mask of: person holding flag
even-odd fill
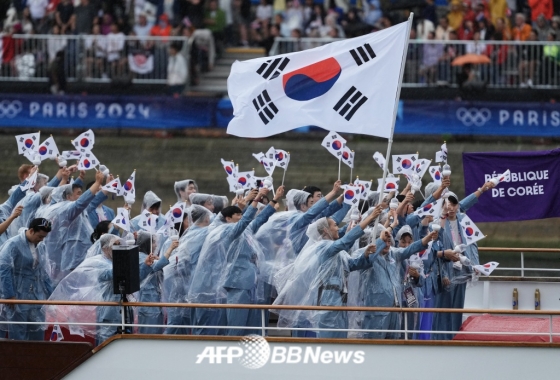
[[[152,237],[150,232],[138,231],[136,243],[138,246],[140,254],[139,258],[140,272],[140,279],[139,302],[162,302],[163,268],[169,264],[169,258],[179,244],[178,240],[172,241],[165,251],[161,250],[162,254],[158,255],[154,254],[158,252],[157,241],[159,240]],[[164,320],[164,316],[162,308],[150,307],[139,307],[138,312],[138,324],[143,325],[163,325]],[[137,332],[141,334],[159,334],[163,333],[163,328],[159,327],[148,327],[141,326]]]
[[[155,229],[156,231],[160,229],[165,223],[165,218],[161,214],[162,200],[155,193],[151,191],[147,191],[144,196],[142,204],[142,210],[148,211],[153,214],[157,217]],[[139,223],[142,213],[131,220],[131,231],[135,232],[140,230]]]
[[[106,199],[106,194],[102,193],[101,186],[105,175],[97,170],[94,184],[82,194],[82,186],[80,181],[76,181],[71,185],[66,185],[56,188],[52,194],[51,205],[41,214],[53,222],[52,231],[45,240],[47,256],[51,263],[51,271],[52,281],[56,284],[83,261],[87,251],[91,244],[90,237],[93,231],[85,212],[90,204],[94,209]]]
[[[242,235],[231,244],[227,253],[227,261],[221,281],[227,293],[227,304],[263,304],[266,300],[265,296],[266,270],[266,264],[262,247],[254,238],[259,229],[276,211],[275,207],[284,195],[284,186],[280,186],[277,190],[273,199],[267,206],[263,208],[245,230]],[[227,326],[238,326],[257,327],[261,326],[260,311],[255,309],[227,309]],[[226,334],[232,336],[241,336],[256,332],[255,331],[230,328]],[[262,196],[266,196],[266,192]]]
[[[53,291],[52,283],[47,273],[48,269],[47,259],[45,253],[45,246],[42,242],[51,231],[51,223],[48,219],[38,218],[32,220],[27,229],[21,231],[15,236],[8,240],[0,249],[0,294],[3,299],[36,300],[47,300]],[[2,305],[1,315],[11,322],[45,322],[45,316],[40,305]],[[44,340],[44,325],[38,324],[8,324],[8,338],[15,340]]]
[[[94,209],[90,204],[87,209],[88,219],[93,229],[95,229],[98,224],[103,221],[111,221],[115,218],[115,214],[114,210],[107,206],[101,203]],[[107,200],[108,196],[101,192],[104,196],[103,202]],[[94,182],[91,182],[85,187],[90,188]],[[107,184],[111,180],[106,180]]]
[[[226,303],[227,295],[220,281],[223,275],[228,251],[238,238],[242,238],[243,233],[254,219],[260,199],[268,193],[268,189],[263,187],[260,191],[253,189],[248,197],[251,203],[244,212],[238,206],[231,206],[224,208],[220,214],[215,219],[213,223],[215,227],[209,232],[199,257],[199,261],[193,276],[192,284],[188,296],[189,302],[196,303]],[[225,329],[204,328],[204,326],[226,326],[226,312],[222,309],[205,309],[196,309],[195,324],[201,327],[193,330],[194,335],[224,335]]]
[[[198,192],[198,186],[195,180],[189,179],[174,182],[174,190],[177,197],[177,202],[183,201],[187,202],[188,207],[191,205],[189,196],[194,193]]]
[[[212,216],[211,212],[203,206],[194,205],[189,208],[191,222],[188,229],[185,234],[181,236],[179,247],[173,253],[169,259],[170,264],[164,267],[163,298],[164,302],[173,303],[188,303],[188,293],[192,283],[193,275],[197,267],[200,253],[209,231],[208,227]],[[167,327],[164,334],[189,334],[192,329],[173,327],[184,325],[193,325],[195,321],[195,308],[167,308]]]
[[[285,285],[278,290],[278,296],[273,305],[308,305],[331,306],[345,306],[348,293],[348,272],[371,267],[371,254],[380,252],[384,245],[376,245],[370,245],[357,257],[351,258],[348,253],[354,244],[364,233],[364,229],[378,217],[382,210],[382,206],[377,206],[373,212],[361,221],[359,225],[347,232],[343,238],[339,238],[337,222],[329,218],[322,218],[310,225],[307,230],[309,243],[294,262],[282,272],[286,273]],[[291,327],[330,328],[348,329],[348,320],[346,312],[340,311],[306,311],[278,310],[279,318],[279,326]],[[347,331],[318,331],[317,338],[347,338]]]
[[[440,219],[441,229],[440,233],[443,240],[443,249],[452,249],[461,244],[466,244],[466,239],[462,231],[460,224],[461,220],[466,216],[466,211],[476,204],[480,196],[485,192],[495,187],[495,183],[491,181],[487,181],[483,186],[460,202],[455,194],[451,192],[447,192],[443,214]],[[465,300],[466,283],[452,284],[453,277],[465,275],[473,272],[471,267],[455,263],[454,265],[449,262],[443,265],[442,270],[442,279],[443,291],[436,297],[436,308],[454,308],[463,309]],[[433,329],[439,331],[459,331],[462,324],[462,313],[437,313],[433,322]],[[475,243],[468,245],[464,253],[473,265],[479,264],[478,245]],[[431,339],[440,340],[449,340],[453,339],[454,334],[434,334]]]

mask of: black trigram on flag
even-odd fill
[[[376,57],[376,55],[370,45],[366,43],[366,44],[355,49],[352,49],[349,51],[358,66],[362,65],[362,64],[367,62]]]
[[[256,97],[252,102],[254,106],[257,111],[259,116],[265,125],[269,123],[275,116],[278,112],[277,108],[271,100],[270,96],[265,89],[261,94]]]
[[[354,113],[369,99],[365,96],[353,86],[352,86],[336,104],[333,108],[336,111],[348,121],[352,118]]]
[[[273,79],[279,76],[289,62],[291,60],[285,57],[283,58],[277,58],[273,60],[269,60],[262,64],[257,71],[257,74],[261,75],[265,79]]]

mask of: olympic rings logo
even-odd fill
[[[457,118],[466,126],[470,126],[474,125],[480,127],[487,123],[491,118],[491,111],[486,108],[476,109],[478,108],[471,108],[467,109],[463,107],[457,109],[456,114]]]
[[[11,101],[7,100],[2,100],[0,103],[0,118],[13,118],[17,116],[22,110],[23,108],[22,103],[18,100]]]

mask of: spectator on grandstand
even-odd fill
[[[278,13],[274,16],[274,23],[277,27],[279,31],[280,35],[280,37],[289,37],[291,33],[291,29],[285,20],[284,14]]]
[[[449,38],[449,33],[452,29],[449,25],[448,19],[447,16],[444,16],[439,19],[439,23],[436,29],[435,34],[435,39],[438,40],[448,40]]]
[[[538,16],[536,20],[533,24],[533,30],[536,31],[538,38],[539,41],[545,41],[548,39],[548,35],[551,30],[551,29],[548,22],[542,14]]]
[[[489,26],[487,19],[483,18],[478,21],[478,31],[480,34],[480,40],[489,40],[491,36],[494,32],[494,26],[490,24]]]
[[[498,18],[496,21],[494,33],[488,38],[492,40],[492,36],[496,33],[500,33],[501,35],[501,40],[508,41],[512,39],[512,32],[508,25],[507,24],[505,19],[503,18]]]
[[[526,23],[526,19],[525,15],[521,13],[517,13],[515,17],[515,25],[512,30],[513,40],[518,41],[526,41],[529,37],[531,30],[532,29],[530,25]]]
[[[534,23],[538,18],[542,14],[546,20],[550,20],[553,16],[553,4],[552,0],[528,0],[529,5],[531,9],[531,19]]]
[[[138,19],[133,29],[136,36],[138,36],[141,41],[145,41],[146,39],[150,34],[150,32],[153,26],[150,22],[149,24],[147,17],[145,13],[141,13],[138,17]]]
[[[524,45],[526,44],[520,46],[520,53],[521,57],[519,65],[519,69],[520,87],[523,88],[527,87],[532,88],[534,83],[536,70],[539,66],[542,60],[543,48],[538,45]],[[536,30],[532,30],[530,34],[529,41],[537,41],[537,34]]]
[[[36,25],[43,22],[46,16],[46,13],[49,2],[48,0],[26,0],[27,8],[29,11],[32,22]]]
[[[255,21],[261,23],[264,28],[267,28],[270,23],[272,19],[273,13],[273,9],[271,4],[269,4],[267,0],[261,0],[259,4],[256,9],[256,17]],[[311,8],[307,13],[311,14]],[[306,10],[307,12],[307,7]]]
[[[360,17],[358,10],[352,7],[345,15],[341,23],[344,33],[347,38],[351,38],[367,34],[371,28],[368,24],[364,23]]]
[[[449,23],[450,28],[456,31],[463,25],[464,14],[462,2],[459,0],[452,0],[450,4],[450,11],[447,16]]]
[[[443,54],[444,45],[440,43],[425,43],[422,47],[422,62],[420,68],[420,76],[422,76],[423,80],[426,84],[430,84],[435,83],[436,79],[436,69],[439,61]],[[435,38],[435,32],[430,32],[427,39],[433,41]]]
[[[107,44],[107,61],[110,67],[111,77],[122,74],[124,70],[125,60],[124,53],[125,41],[125,37],[123,33],[119,30],[119,26],[114,22],[111,28],[111,32],[106,36]]]
[[[314,4],[313,8],[308,21],[305,27],[305,32],[308,37],[320,37],[320,29],[324,27],[324,21],[325,15],[324,8],[319,4]]]
[[[85,39],[86,56],[87,76],[91,78],[97,78],[102,76],[106,76],[105,69],[107,54],[107,37],[100,34],[100,25],[94,25],[92,29],[92,34],[87,36]]]
[[[551,32],[554,32],[556,35],[556,40],[559,41],[560,41],[560,16],[555,16],[552,18],[551,25]]]
[[[507,59],[508,55],[508,45],[503,44],[488,44],[487,47],[486,55],[491,59],[492,63],[490,66],[490,70],[491,80],[493,84],[501,84],[503,80],[502,76]],[[492,37],[492,41],[502,41],[503,37],[500,32],[496,32]]]
[[[364,8],[364,12],[365,16],[364,20],[367,24],[371,26],[375,26],[376,24],[383,15],[380,4],[380,0],[371,0],[363,2]]]
[[[412,28],[410,32],[409,40],[413,42],[408,44],[404,77],[404,83],[419,83],[418,73],[419,69],[419,61],[421,54],[421,45],[416,43],[417,39],[416,29]]]
[[[226,15],[224,11],[219,8],[217,0],[210,0],[208,5],[208,9],[206,13],[204,22],[207,29],[211,31],[215,41],[216,45],[216,49],[219,55],[221,55],[225,42]],[[267,27],[268,21],[264,20],[262,25]]]
[[[90,0],[80,0],[80,4],[76,7],[74,12],[75,16],[75,23],[74,34],[87,34],[91,33],[95,19],[97,16],[97,9],[95,5],[90,2]]]
[[[434,24],[430,19],[420,16],[420,17],[416,19],[416,33],[418,40],[427,40],[430,32],[435,32],[435,28]]]
[[[467,40],[471,40],[473,39],[473,35],[475,31],[473,21],[469,20],[465,20],[462,25],[460,29],[459,27],[458,33],[458,36],[459,40],[463,40],[463,41]]]
[[[169,56],[167,70],[167,78],[168,92],[175,97],[177,97],[181,95],[185,87],[187,80],[187,76],[188,70],[186,61],[182,54],[178,54],[180,49],[176,44],[172,43],[169,48]]]
[[[474,12],[476,21],[487,20],[489,20],[491,16],[489,11],[487,7],[487,3],[485,2],[479,2],[475,7]]]
[[[61,35],[61,28],[57,25],[53,25],[51,33],[52,37],[47,40],[47,48],[49,63],[53,62],[58,52],[62,51],[66,48],[67,44],[67,38]]]
[[[474,31],[472,41],[465,45],[466,53],[471,54],[476,54],[480,55],[486,53],[486,45],[485,43],[481,41],[481,35],[479,31]]]
[[[57,95],[61,95],[65,94],[66,90],[66,69],[64,65],[65,58],[65,54],[64,50],[61,50],[56,53],[54,60],[50,64],[48,69],[49,73],[49,86],[51,93]]]
[[[345,38],[345,34],[343,29],[337,22],[338,14],[334,12],[330,12],[325,18],[325,26],[319,30],[322,37],[341,38]]]
[[[506,0],[490,0],[488,4],[491,20],[494,25],[497,26],[497,20],[501,18],[501,19],[506,20],[508,13],[508,6]]]
[[[233,33],[235,37],[233,39],[233,43],[244,46],[249,46],[248,38],[249,38],[248,28],[250,24],[251,13],[250,10],[250,5],[251,5],[249,0],[232,0]]]
[[[301,8],[299,0],[287,0],[286,3],[285,22],[289,25],[290,30],[296,29],[303,30],[303,24],[304,18],[303,13],[303,9]]]
[[[451,43],[446,44],[443,50],[443,55],[440,57],[438,65],[438,75],[440,80],[444,83],[450,83],[452,79],[452,72],[454,69],[451,65],[452,61],[456,58],[464,54],[465,46],[461,44],[454,43],[457,39],[457,33],[453,30],[449,32],[449,40]]]
[[[34,34],[34,25],[32,20],[30,16],[30,13],[29,8],[25,8],[22,13],[20,24],[22,34],[31,35],[29,34]]]
[[[56,9],[55,18],[56,25],[60,28],[60,34],[70,34],[74,28],[73,25],[75,20],[74,17],[74,6],[71,0],[61,0]]]
[[[555,85],[557,84],[555,80],[558,78],[558,73],[560,69],[560,47],[555,43],[557,37],[555,32],[550,32],[547,40],[550,44],[545,45],[543,49],[543,59],[541,69],[542,84],[549,85]]]
[[[170,24],[168,16],[166,14],[162,14],[159,18],[159,19],[158,23],[151,28],[150,33],[151,36],[166,37],[170,37],[172,28]]]
[[[425,5],[422,11],[419,15],[420,18],[431,22],[433,27],[437,21],[437,9],[434,0],[426,0]],[[427,39],[427,33],[426,36],[421,39]]]
[[[108,13],[104,13],[101,19],[100,28],[100,33],[103,35],[108,35],[111,31],[111,27],[113,23],[113,17]]]

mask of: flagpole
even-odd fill
[[[407,21],[408,25],[407,24],[406,42],[403,49],[401,65],[399,77],[399,81],[396,94],[393,115],[391,130],[390,136],[388,140],[388,144],[386,156],[386,162],[385,167],[383,171],[383,175],[381,187],[381,193],[379,197],[378,204],[382,202],[384,197],[385,185],[388,169],[388,162],[391,152],[398,108],[398,104],[399,102],[402,85],[403,76],[406,60],[411,28],[414,14],[412,11]],[[379,218],[377,216],[374,227],[372,239],[375,240]]]
[[[338,180],[340,180],[341,168],[341,157],[339,157],[339,161],[338,172]]]
[[[281,186],[285,185],[284,184],[285,176],[287,169],[288,168],[284,169],[284,170]]]
[[[353,173],[353,167],[351,167],[350,179],[350,183],[352,183]]]

